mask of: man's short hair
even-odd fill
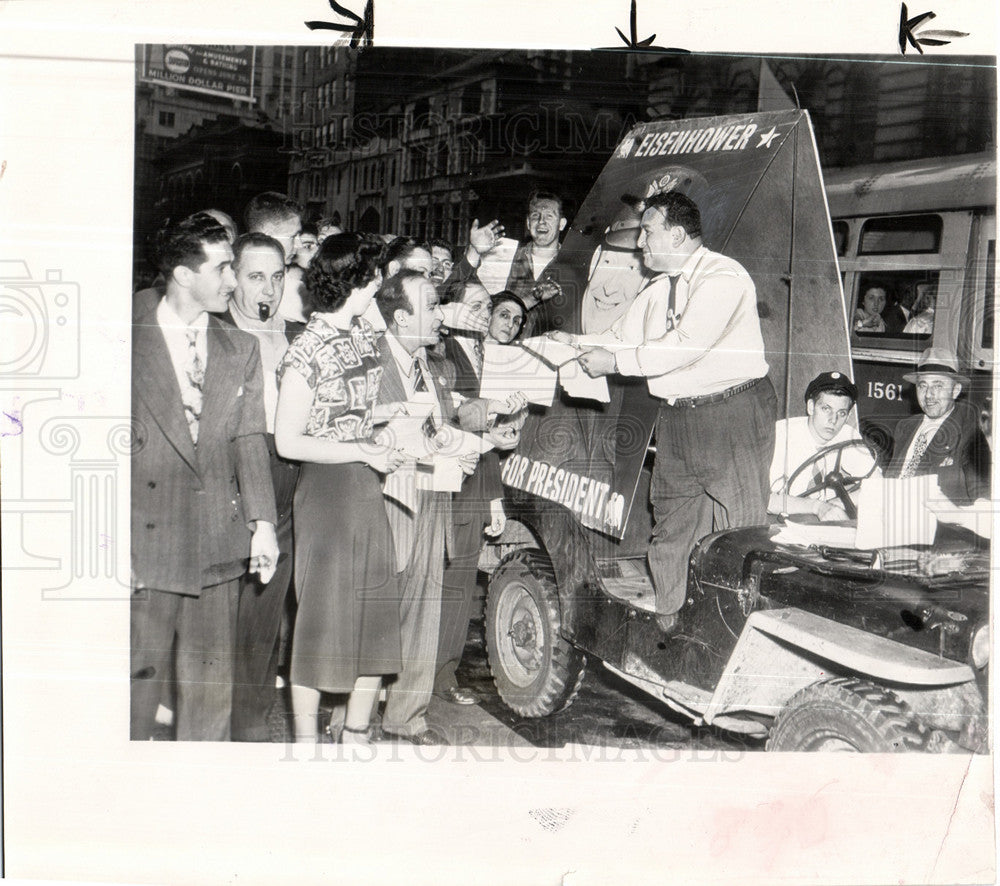
[[[250,248],[269,248],[275,251],[284,265],[284,251],[282,245],[275,239],[265,234],[257,232],[251,232],[240,236],[233,242],[232,246],[234,257],[233,266],[238,268],[243,253]]]
[[[821,393],[828,393],[848,397],[853,404],[857,401],[858,393],[857,387],[846,374],[836,371],[822,373],[812,380],[806,388],[804,398],[806,402],[816,399]]]
[[[264,192],[252,198],[245,209],[244,218],[248,232],[259,231],[261,227],[269,223],[278,224],[294,217],[301,219],[303,213],[302,206],[287,195],[276,192]]]
[[[383,318],[388,325],[394,323],[394,312],[400,308],[409,314],[414,314],[414,307],[404,288],[404,284],[409,280],[427,280],[421,272],[410,269],[403,269],[397,273],[383,280],[382,284],[376,295],[376,302]]]
[[[644,200],[644,210],[659,208],[663,210],[666,216],[667,226],[681,226],[690,238],[702,238],[702,225],[700,211],[696,203],[689,197],[684,194],[674,191],[670,191],[652,195]]]
[[[398,236],[392,239],[388,244],[382,262],[382,266],[383,273],[391,262],[396,261],[403,264],[416,248],[423,248],[420,243],[411,237]]]
[[[451,244],[441,238],[430,238],[423,246],[427,251],[432,253],[432,248],[440,248],[448,251],[450,255],[454,256],[454,250]]]
[[[168,224],[157,233],[154,250],[158,269],[169,278],[175,268],[182,265],[195,271],[208,259],[204,250],[204,244],[223,242],[230,243],[226,229],[216,219],[204,212],[198,212],[173,225]]]
[[[541,189],[536,189],[530,195],[528,201],[528,210],[530,214],[531,206],[540,201],[549,201],[557,203],[558,208],[558,212],[560,219],[564,214],[563,200],[560,195],[553,191]]]

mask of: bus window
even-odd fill
[[[986,280],[983,321],[982,326],[982,348],[992,352],[994,344],[995,281],[996,240],[990,240],[987,247]]]
[[[858,274],[852,323],[852,332],[857,344],[872,343],[876,340],[883,341],[910,342],[918,345],[929,341],[933,330],[939,271],[878,271]]]
[[[860,235],[858,255],[921,254],[937,253],[940,248],[942,229],[942,218],[937,215],[870,218],[864,224]]]
[[[832,221],[832,228],[836,254],[841,257],[846,255],[847,246],[849,234],[849,227],[846,221]]]

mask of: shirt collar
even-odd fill
[[[708,250],[704,245],[700,245],[687,259],[681,269],[672,273],[665,271],[658,272],[641,288],[645,289],[654,282],[663,279],[668,279],[671,277],[680,277],[684,279],[685,283],[689,283],[694,271],[701,259]]]
[[[680,274],[684,279],[686,283],[689,282],[692,275],[699,262],[708,250],[704,245],[700,245],[689,257],[681,269]]]
[[[199,314],[191,324],[185,324],[164,296],[160,300],[156,312],[157,322],[162,327],[170,327],[188,330],[202,331],[208,328],[208,313],[204,311]]]
[[[401,373],[408,379],[413,376],[413,367],[414,359],[419,360],[422,367],[426,368],[426,355],[425,348],[421,347],[413,354],[406,350],[395,335],[388,328],[384,334],[384,339]]]
[[[263,331],[284,334],[285,322],[278,314],[274,314],[265,321],[260,320],[259,317],[249,317],[240,311],[236,303],[232,302],[230,306],[230,314],[235,325],[239,328],[250,331]]]

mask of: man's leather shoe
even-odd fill
[[[388,732],[380,727],[376,730],[372,730],[371,741],[392,741],[403,740],[418,746],[445,746],[450,744],[447,738],[435,730],[428,728],[412,735],[407,735]]]
[[[468,689],[463,689],[457,686],[452,686],[439,693],[440,697],[451,703],[459,705],[472,705],[477,704],[480,700],[479,696],[473,691]]]

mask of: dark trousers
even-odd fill
[[[767,377],[748,390],[720,402],[693,407],[661,405],[656,426],[656,453],[650,492],[655,522],[648,558],[659,613],[675,613],[683,606],[686,594],[688,558],[696,543],[708,533],[732,527],[759,525],[767,522],[768,474],[775,442],[776,394]]]
[[[130,607],[131,627],[131,739],[148,740],[154,731],[156,709],[168,692],[171,679],[176,681],[175,729],[177,740],[205,740],[224,741],[230,738],[233,668],[233,649],[239,581],[235,579],[203,590],[198,597],[158,590],[142,589],[133,591]]]
[[[238,741],[268,741],[270,736],[266,720],[268,710],[275,698],[275,682],[278,664],[278,640],[290,584],[293,576],[293,555],[292,504],[298,473],[298,466],[277,456],[273,447],[273,438],[268,435],[271,469],[278,515],[277,534],[280,556],[275,573],[267,585],[262,585],[256,575],[245,574],[241,580],[236,630],[236,654],[234,679],[232,737]]]
[[[475,518],[467,522],[453,524],[453,543],[444,572],[442,593],[440,634],[437,657],[437,672],[433,691],[440,693],[457,686],[456,671],[464,652],[476,591],[479,558],[483,540],[484,520]]]

